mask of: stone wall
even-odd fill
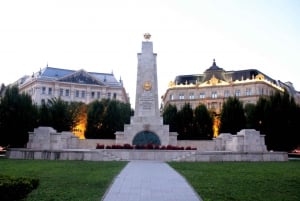
[[[207,152],[203,151],[189,150],[138,150],[106,149],[76,149],[54,150],[42,150],[20,149],[9,149],[7,152],[7,157],[13,159],[50,160],[75,160],[98,161],[117,161],[122,160],[126,161],[135,160],[147,160],[170,161],[181,161],[198,162],[243,161],[287,161],[288,157],[287,153],[283,152],[254,152],[250,153],[238,152],[214,151]]]
[[[214,151],[215,149],[215,141],[211,140],[178,140],[177,142],[177,146],[182,147],[188,147],[188,146],[197,148],[198,151]]]
[[[177,146],[184,147],[196,147],[198,150],[143,150],[103,149],[96,149],[96,144],[111,145],[116,144],[116,140],[90,139],[81,140],[70,132],[64,132],[58,133],[53,128],[47,127],[40,127],[29,133],[29,140],[27,145],[27,149],[9,149],[6,154],[7,158],[20,159],[63,160],[85,160],[98,161],[121,160],[149,160],[172,161],[288,161],[288,156],[286,152],[268,152],[265,145],[264,136],[255,130],[249,129],[242,130],[235,135],[223,133],[213,140],[185,140],[177,141]]]

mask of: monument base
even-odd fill
[[[139,122],[134,121],[137,119],[132,119],[132,121],[130,125],[124,125],[124,131],[118,131],[115,133],[116,137],[116,144],[133,144],[131,145],[148,144],[169,145],[173,145],[176,146],[177,144],[177,132],[169,132],[169,125],[164,125],[163,126],[162,121],[163,120],[159,121],[156,120],[157,124],[153,123],[149,124],[149,121],[145,121],[143,121],[142,117]],[[148,136],[148,140],[144,138]],[[143,136],[144,132],[147,135]]]

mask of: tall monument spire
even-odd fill
[[[169,132],[169,125],[163,125],[163,120],[160,115],[159,106],[157,76],[157,67],[156,58],[157,54],[153,52],[153,44],[150,40],[151,35],[147,32],[144,36],[145,41],[142,41],[142,52],[137,54],[138,59],[136,89],[135,111],[133,116],[129,125],[124,125],[124,132],[120,131],[115,133],[116,137],[116,144],[123,144],[144,145],[148,144],[166,145],[170,144],[173,145],[177,145],[177,133]]]
[[[135,112],[135,116],[144,117],[159,117],[160,115],[159,111],[158,98],[157,74],[157,69],[156,60],[157,54],[153,52],[153,43],[149,40],[151,35],[148,33],[143,36],[147,40],[142,42],[142,52],[137,54],[138,58],[137,80],[136,87],[136,93]]]

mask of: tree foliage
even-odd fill
[[[255,127],[257,121],[256,116],[256,105],[251,103],[247,103],[244,108],[246,120],[246,128],[249,128],[250,129]]]
[[[193,110],[188,102],[178,111],[175,105],[170,105],[166,106],[163,112],[163,118],[164,124],[168,124],[170,127],[170,131],[179,133],[178,139],[184,140],[203,139],[212,139],[213,135],[213,131],[212,129],[213,125],[213,121],[212,117],[207,109],[205,105],[200,105]]]
[[[132,112],[129,104],[122,103],[118,101],[106,99],[100,101],[96,100],[88,105],[87,114],[87,125],[85,133],[85,138],[96,139],[114,139],[115,137],[114,132],[123,130],[124,124],[128,124],[130,121],[130,117]]]
[[[193,133],[193,111],[189,103],[185,103],[181,109],[181,110],[178,111],[177,125],[178,125],[177,130],[178,134],[179,132],[178,139],[192,139]]]
[[[9,145],[12,147],[24,147],[28,140],[28,131],[31,131],[36,126],[37,112],[37,107],[33,104],[30,96],[25,94],[19,94],[18,86],[7,87],[4,96],[1,100],[0,107],[0,145]]]
[[[177,109],[176,105],[169,104],[169,105],[164,108],[163,115],[163,123],[169,125],[169,130],[172,132],[176,132],[177,130]]]
[[[194,125],[196,135],[195,133],[194,137],[196,139],[212,139],[213,135],[213,119],[211,115],[207,109],[205,105],[201,104],[195,108],[194,115]]]
[[[256,123],[253,128],[262,131],[260,132],[266,135],[265,139],[268,149],[272,150],[276,150],[289,151],[297,147],[300,143],[300,134],[298,130],[300,122],[300,107],[295,104],[294,98],[287,93],[286,92],[282,94],[278,92],[268,98],[261,97],[258,101],[256,107],[255,119]]]
[[[220,120],[221,121],[220,130],[221,133],[230,133],[235,134],[242,129],[244,129],[246,125],[246,119],[242,102],[236,97],[229,97],[224,103],[222,108]]]

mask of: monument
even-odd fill
[[[153,53],[153,45],[150,40],[151,34],[144,34],[145,41],[142,42],[142,52],[138,54],[138,63],[136,89],[135,113],[128,125],[124,125],[124,131],[115,132],[116,140],[109,141],[115,145],[122,145],[126,144],[137,145],[172,145],[184,146],[183,144],[187,142],[196,146],[199,150],[167,150],[163,149],[155,150],[148,149],[144,150],[118,149],[105,148],[101,149],[96,149],[96,145],[101,139],[87,139],[81,140],[70,132],[57,132],[53,128],[47,127],[40,127],[29,133],[29,140],[27,144],[27,148],[11,148],[6,152],[7,158],[22,159],[70,160],[84,160],[99,161],[122,160],[150,160],[173,161],[288,161],[288,156],[286,152],[268,152],[265,145],[264,136],[257,131],[252,129],[246,129],[242,130],[235,135],[224,133],[220,135],[212,141],[177,141],[177,132],[169,132],[169,125],[163,125],[163,120],[160,115],[158,99],[157,69],[156,60],[157,54]],[[103,144],[108,141],[102,142]]]
[[[156,58],[157,54],[153,52],[153,44],[150,40],[151,36],[148,32],[144,36],[145,41],[142,42],[142,52],[138,54],[138,66],[137,73],[136,92],[135,109],[134,116],[132,117],[129,125],[124,125],[124,131],[119,131],[115,133],[116,137],[116,144],[123,144],[144,145],[148,144],[159,145],[177,145],[177,132],[169,132],[169,125],[163,125],[163,120],[160,115],[158,99],[157,67]]]

